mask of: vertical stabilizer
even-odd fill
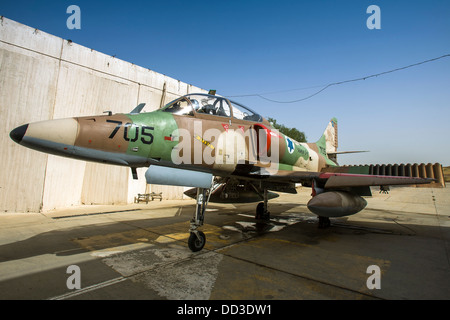
[[[328,156],[328,154],[334,154],[337,152],[338,144],[338,129],[337,120],[336,118],[332,118],[328,124],[323,134],[316,144],[319,148],[319,152],[326,156]]]

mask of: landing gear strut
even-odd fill
[[[319,223],[318,227],[322,229],[323,229],[327,228],[331,226],[331,223],[329,217],[327,217],[319,216]]]
[[[269,220],[270,218],[270,213],[268,210],[268,194],[267,189],[264,189],[264,201],[259,203],[258,204],[256,208],[256,213],[255,217],[256,219],[260,219]]]
[[[201,188],[197,188],[196,207],[193,219],[191,220],[190,227],[189,232],[190,230],[190,236],[188,240],[188,245],[192,252],[196,252],[202,250],[206,242],[206,238],[205,234],[201,231],[197,230],[197,228],[203,225],[204,217],[205,210],[209,199],[210,193],[210,189]]]
[[[319,221],[318,228],[321,229],[325,229],[330,227],[331,225],[331,223],[329,217],[319,216],[318,215]],[[317,183],[314,179],[311,186],[312,190],[311,196],[314,198],[317,194],[324,192],[322,191],[324,190],[318,187],[317,188]]]

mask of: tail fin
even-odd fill
[[[335,154],[337,153],[338,141],[338,135],[337,120],[336,118],[332,118],[328,124],[323,134],[319,140],[316,143],[319,149],[319,152],[323,154],[324,156],[328,156],[328,154]]]

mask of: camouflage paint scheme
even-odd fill
[[[11,131],[11,139],[27,147],[53,154],[89,161],[126,166],[133,168],[158,165],[210,172],[215,176],[260,180],[283,183],[302,183],[310,187],[314,179],[323,187],[330,176],[322,173],[338,165],[328,156],[337,152],[337,119],[332,117],[323,134],[316,143],[300,143],[275,130],[269,122],[250,109],[223,97],[201,94],[191,94],[177,99],[169,103],[163,108],[152,112],[79,117],[65,119],[42,121],[21,126]],[[228,105],[227,114],[218,115],[216,110],[205,112],[195,107],[193,101],[201,99]],[[272,163],[270,171],[260,152],[266,152],[270,155],[271,147],[278,143],[278,156]],[[204,154],[209,152],[215,161],[206,162],[199,153]],[[389,184],[406,184],[406,180],[397,177]],[[174,106],[184,102],[185,108],[180,112],[174,112]],[[173,154],[188,161],[174,164]],[[411,179],[408,184],[427,182],[422,179]],[[235,149],[245,143],[245,154],[240,150]],[[229,141],[233,142],[231,146],[231,159],[227,146]],[[189,137],[178,134],[182,130],[189,133]],[[184,143],[185,149],[176,151]],[[387,177],[380,185],[387,183]],[[242,115],[248,113],[252,115],[247,117]],[[211,136],[208,132],[217,133]],[[258,141],[261,137],[266,141]],[[190,154],[182,153],[190,150]],[[350,173],[347,177],[354,178]],[[345,175],[337,173],[333,175]],[[240,140],[241,144],[235,142]]]
[[[135,175],[137,167],[148,167],[146,178],[148,183],[191,186],[197,188],[185,193],[199,200],[191,229],[194,250],[200,250],[204,245],[197,229],[203,222],[203,214],[208,200],[220,202],[252,202],[265,200],[257,206],[257,218],[267,213],[267,200],[276,196],[272,191],[296,193],[295,182],[312,188],[312,197],[307,207],[327,223],[329,217],[350,215],[362,210],[367,204],[361,196],[371,195],[369,186],[380,186],[429,183],[434,179],[353,174],[342,172],[334,161],[337,153],[337,118],[331,119],[322,135],[316,143],[300,143],[274,129],[268,121],[249,108],[223,97],[203,94],[190,94],[174,100],[161,109],[141,114],[143,103],[128,114],[113,114],[44,121],[22,125],[11,131],[10,136],[14,141],[26,147],[53,154],[83,160],[130,167]],[[214,176],[215,184],[211,184]]]
[[[121,114],[79,117],[65,119],[44,121],[23,125],[21,131],[26,131],[20,140],[20,144],[35,149],[58,155],[90,161],[134,167],[146,167],[158,160],[170,165],[172,161],[172,151],[181,142],[172,134],[181,128],[190,132],[194,131],[195,120],[201,129],[197,136],[193,136],[191,140],[191,160],[192,166],[209,167],[214,173],[229,174],[234,172],[238,164],[235,160],[229,165],[208,164],[203,161],[199,163],[195,159],[194,152],[201,146],[202,154],[211,144],[214,148],[211,152],[213,157],[226,156],[221,148],[217,148],[218,139],[202,140],[207,130],[214,129],[221,132],[219,139],[227,141],[245,138],[244,132],[251,130],[255,131],[264,130],[269,143],[275,139],[279,139],[279,159],[277,163],[279,170],[298,171],[318,171],[328,166],[337,166],[327,156],[326,151],[334,147],[327,139],[334,140],[335,132],[332,128],[337,126],[337,120],[333,118],[330,122],[324,134],[317,143],[299,143],[272,128],[269,122],[263,118],[257,122],[234,118],[194,112],[190,115],[179,115],[169,112],[164,112],[164,108],[153,112],[134,114]],[[250,141],[247,136],[246,143],[246,150],[256,151],[257,146],[249,145]],[[230,159],[224,159],[225,164],[230,164]],[[244,158],[248,160],[248,152]]]

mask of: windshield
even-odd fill
[[[186,115],[193,116],[193,110],[191,104],[191,102],[185,97],[181,97],[167,104],[162,110],[164,112],[169,112],[178,115]]]
[[[236,102],[227,100],[226,98],[205,94],[189,94],[176,99],[168,103],[161,111],[168,112],[178,115],[184,115],[193,116],[195,110],[195,113],[212,115],[224,117],[230,117],[233,113],[233,117],[240,120],[244,120],[258,122],[262,122],[262,117],[250,109]]]
[[[230,101],[232,105],[233,109],[233,117],[237,119],[251,121],[260,122],[262,121],[262,117],[247,107],[244,106],[236,102],[232,101]]]
[[[194,110],[198,113],[214,115],[225,117],[231,117],[231,110],[229,104],[227,100],[223,98],[215,96],[199,94],[192,94],[187,96],[192,103]]]

